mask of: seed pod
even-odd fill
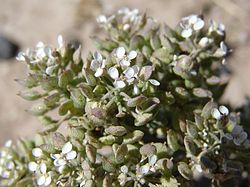
[[[191,137],[187,136],[185,136],[184,139],[184,144],[185,148],[187,151],[189,153],[193,155],[196,155],[196,146]]]
[[[127,132],[126,128],[122,126],[111,126],[107,128],[106,127],[105,131],[108,135],[109,134],[116,136],[122,136],[126,134]]]
[[[154,145],[148,144],[143,145],[140,149],[140,154],[144,156],[151,156],[155,154],[156,152],[156,147]]]
[[[211,113],[212,109],[217,108],[217,104],[211,101],[209,102],[204,106],[202,110],[201,117],[206,118],[204,119],[208,119],[211,115]]]
[[[188,165],[184,162],[179,162],[178,164],[178,168],[177,166],[179,172],[185,179],[190,180],[193,178],[193,174],[191,170]]]
[[[83,134],[85,133],[84,129],[83,129],[80,127],[74,127],[70,128],[70,137],[73,137],[79,140],[83,140],[85,135]]]
[[[82,93],[85,97],[90,99],[93,98],[93,92],[91,86],[90,86],[85,83],[81,83],[80,85],[79,83],[79,87]]]
[[[147,59],[151,59],[150,58],[152,54],[152,52],[151,48],[145,45],[144,45],[142,49],[142,53]]]
[[[32,106],[31,109],[30,109],[27,111],[34,115],[39,116],[40,116],[44,114],[48,111],[48,107],[42,102],[38,103]]]
[[[93,74],[90,73],[87,69],[83,68],[82,72],[86,80],[87,84],[91,86],[95,86],[96,84],[96,80]]]
[[[167,143],[170,148],[174,151],[177,151],[178,150],[180,146],[179,146],[177,137],[176,133],[172,130],[168,130],[167,133]]]
[[[23,99],[30,101],[36,100],[40,98],[41,98],[41,94],[39,92],[32,90],[22,90],[24,91],[20,91],[17,95],[21,96]]]
[[[203,123],[203,119],[199,114],[195,113],[194,112],[195,118],[195,124],[199,130],[203,130],[204,128]]]
[[[186,124],[186,126],[187,132],[190,137],[194,138],[194,139],[198,137],[198,134],[195,123],[191,121],[187,120],[186,121],[187,126]]]
[[[207,84],[212,86],[220,84],[221,80],[219,77],[216,76],[212,76],[206,79]]]
[[[141,80],[146,81],[151,77],[153,71],[153,67],[148,65],[147,66],[143,66],[141,70],[140,69],[139,77]]]
[[[192,70],[194,63],[191,57],[186,55],[182,55],[178,57],[177,66],[178,66],[182,69],[188,72],[191,70]]]
[[[54,92],[56,93],[53,93],[48,96],[44,98],[44,102],[46,106],[47,105],[49,107],[54,107],[56,104],[60,99],[60,94],[58,92]]]
[[[39,116],[38,118],[41,124],[45,126],[49,125],[53,123],[57,123],[57,121],[52,119],[51,117],[47,116],[42,115],[44,116]]]
[[[116,163],[119,164],[123,162],[128,151],[128,149],[126,144],[122,144],[117,146],[114,146],[117,144],[115,144],[112,146],[115,157]]]
[[[124,137],[123,142],[125,144],[132,144],[139,141],[143,138],[144,134],[143,132],[139,130],[137,130],[133,131],[134,132],[128,134]]]
[[[158,59],[163,62],[167,64],[169,64],[171,62],[172,58],[170,54],[170,50],[168,48],[164,47],[163,47],[161,48],[160,48],[154,51],[152,55],[157,59]]]
[[[171,170],[173,169],[173,163],[170,159],[164,158],[158,160],[156,165],[161,169],[165,176],[166,174],[167,176],[171,174]]]
[[[164,101],[168,104],[170,105],[174,103],[175,103],[175,99],[171,92],[165,92],[165,96],[166,96]]]
[[[65,138],[61,133],[57,132],[53,133],[51,135],[51,140],[52,144],[56,147],[54,148],[60,149],[64,146],[66,142]]]
[[[217,167],[216,163],[209,158],[209,157],[205,155],[201,155],[200,158],[200,160],[199,160],[202,167],[211,171],[214,171]]]
[[[93,180],[87,180],[85,184],[85,187],[95,187],[95,184]]]
[[[153,114],[151,113],[142,113],[144,114],[140,114],[136,115],[135,122],[135,126],[142,126],[149,122],[153,117]]]
[[[26,79],[22,80],[18,79],[15,79],[16,82],[23,86],[27,88],[32,88],[37,86],[38,85],[38,81],[37,77],[38,77],[37,75],[29,74]]]
[[[41,131],[41,134],[46,135],[50,133],[50,132],[54,132],[59,128],[60,124],[54,123],[49,125],[48,124],[45,128],[44,126],[42,133]]]
[[[108,172],[115,172],[116,168],[115,170],[115,165],[111,162],[112,161],[107,158],[103,157],[102,160],[102,165],[104,170]]]
[[[196,97],[203,98],[211,98],[213,94],[212,93],[211,91],[201,88],[195,88],[193,89],[193,93]]]
[[[141,49],[141,48],[144,44],[145,43],[144,38],[140,35],[137,35],[133,36],[130,40],[130,49],[133,50]]]
[[[50,153],[48,154],[55,153],[56,153],[56,149],[55,149],[54,145],[50,144],[44,144],[39,147],[45,152]]]
[[[71,83],[74,77],[74,75],[72,71],[73,70],[67,70],[65,71],[59,76],[58,85],[60,87],[66,89],[67,87],[70,83],[70,81]]]
[[[119,138],[112,135],[107,135],[109,136],[104,136],[99,138],[99,141],[107,145],[111,145],[118,142],[119,139],[117,139]]]
[[[108,175],[110,174],[106,174],[103,180],[103,187],[108,187],[112,186],[112,181],[110,176]]]
[[[150,44],[153,50],[155,50],[161,47],[161,41],[158,33],[156,29],[155,31],[152,32],[152,35],[150,39]]]
[[[41,86],[43,90],[47,91],[51,91],[56,89],[57,87],[58,89],[58,78],[56,77],[50,77],[46,76],[48,77],[43,77],[43,79],[41,81]]]
[[[68,111],[72,110],[73,106],[73,102],[70,100],[67,101],[63,103],[62,103],[58,110],[60,116],[63,116],[67,114],[68,112]]]
[[[86,155],[89,160],[91,163],[95,163],[96,161],[96,152],[97,152],[96,148],[91,145],[87,144],[89,145],[86,145]]]
[[[189,93],[185,88],[181,87],[177,87],[176,86],[175,91],[177,94],[179,96],[183,99],[189,99],[190,98],[190,94]]]
[[[127,106],[130,107],[134,107],[139,106],[147,100],[147,98],[145,96],[141,95],[139,96],[138,96],[134,98],[129,99],[127,102]]]
[[[79,109],[83,109],[85,105],[86,101],[85,97],[84,96],[80,90],[81,89],[75,88],[71,88],[69,89],[70,93],[70,97],[73,102],[74,107]]]

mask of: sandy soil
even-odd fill
[[[237,0],[233,1],[229,0],[167,0],[111,0],[44,0],[40,1],[36,0],[0,0],[0,32],[20,44],[23,50],[34,45],[39,41],[52,44],[56,44],[56,38],[58,34],[63,34],[67,40],[78,39],[83,43],[84,49],[84,54],[93,49],[89,35],[97,32],[95,21],[95,17],[101,13],[111,13],[117,9],[125,6],[139,9],[146,12],[153,17],[168,24],[173,27],[181,17],[193,13],[204,13],[206,17],[212,18],[219,22],[224,22],[229,33],[227,34],[230,47],[235,51],[227,63],[232,71],[231,81],[223,98],[224,101],[233,104],[233,106],[240,106],[244,104],[244,98],[250,95],[250,86],[249,82],[250,68],[250,21],[250,0]],[[35,117],[31,116],[23,110],[31,105],[16,95],[17,91],[21,88],[13,80],[17,78],[25,77],[26,72],[25,65],[12,60],[0,60],[0,144],[9,139],[15,139],[21,136],[29,137],[40,128],[39,124]]]

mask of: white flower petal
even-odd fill
[[[100,66],[100,62],[94,59],[94,60],[91,61],[90,66],[91,70],[96,71]]]
[[[122,59],[120,62],[121,67],[122,66],[126,66],[126,67],[130,66],[130,61],[126,60],[127,59]]]
[[[44,185],[44,184],[46,180],[45,176],[44,175],[40,176],[37,180],[37,184],[40,186]]]
[[[114,82],[115,87],[118,88],[124,88],[126,86],[125,82],[121,80],[118,80]]]
[[[32,155],[35,157],[41,157],[42,155],[42,150],[39,148],[34,148],[32,151]]]
[[[105,15],[101,15],[97,17],[96,20],[97,22],[102,24],[107,22],[107,17]]]
[[[224,42],[221,42],[220,44],[220,48],[226,55],[228,50],[227,47]]]
[[[72,151],[68,153],[67,152],[66,158],[67,160],[71,160],[75,159],[77,155],[76,151]]]
[[[189,24],[195,24],[198,20],[199,19],[197,15],[190,15],[188,18]]]
[[[149,162],[149,163],[152,167],[156,162],[157,160],[157,156],[155,155],[153,155],[148,158]]]
[[[44,43],[40,41],[40,42],[37,43],[36,47],[39,48],[43,48],[44,47]]]
[[[67,163],[66,162],[64,159],[55,159],[57,160],[53,160],[55,161],[53,162],[56,167],[63,166]]]
[[[126,78],[129,79],[131,79],[135,74],[134,69],[130,67],[129,67],[122,73],[124,73]]]
[[[25,61],[25,57],[23,56],[26,55],[22,52],[19,52],[17,56],[16,55],[16,60],[21,61]]]
[[[219,107],[219,111],[224,115],[228,115],[229,113],[229,112],[228,108],[222,105],[222,106]]]
[[[143,174],[147,174],[148,173],[150,169],[148,165],[147,164],[140,167],[140,173]]]
[[[218,109],[217,108],[213,108],[215,109],[212,109],[211,113],[212,117],[218,120],[220,120],[222,116]]]
[[[93,58],[98,61],[102,61],[102,59],[103,59],[101,54],[100,53],[96,51],[95,53],[94,51]]]
[[[29,162],[28,167],[28,168],[31,172],[35,172],[36,171],[38,166],[37,163],[33,162]]]
[[[205,23],[202,19],[198,18],[197,22],[193,25],[193,29],[196,31],[200,30],[204,27]]]
[[[137,85],[134,85],[133,92],[134,95],[139,95],[140,93],[140,91]]]
[[[124,166],[120,166],[122,167],[120,168],[122,173],[128,173],[128,167],[126,165],[122,165]]]
[[[124,26],[123,24],[123,30],[126,31],[130,28],[130,25],[129,24],[125,24]]]
[[[67,142],[62,148],[62,153],[65,154],[69,153],[72,149],[73,146],[72,145],[70,142]]]
[[[124,57],[125,53],[126,52],[124,47],[118,47],[116,50],[116,55],[118,59],[122,59]]]
[[[103,69],[102,68],[98,68],[95,73],[95,75],[94,73],[95,77],[100,77],[103,73]]]
[[[138,74],[140,70],[139,66],[137,65],[133,65],[132,67],[134,70],[135,74]]]
[[[41,163],[40,166],[40,170],[42,174],[45,174],[47,171],[47,167],[45,163]]]
[[[7,147],[11,147],[12,145],[12,140],[7,140],[9,141],[6,141],[4,146]]]
[[[234,136],[238,136],[239,134],[243,132],[243,130],[242,126],[238,125],[235,125],[233,129],[231,134]]]
[[[182,30],[181,35],[183,38],[189,38],[192,34],[192,29],[191,28],[187,28],[187,29]]]
[[[61,157],[60,154],[51,154],[51,156],[50,154],[51,158],[55,159],[59,159]]]
[[[136,58],[137,56],[137,52],[133,50],[134,51],[130,51],[128,55],[128,58],[131,60]]]
[[[108,71],[108,73],[112,79],[116,79],[115,80],[119,78],[119,72],[116,67],[110,67]]]
[[[201,38],[199,42],[199,47],[200,45],[203,49],[204,48],[208,46],[210,41],[209,42],[209,38],[205,37]]]
[[[64,45],[64,41],[62,35],[58,35],[57,40],[59,47],[60,48],[62,48]]]
[[[160,82],[154,79],[150,79],[148,80],[152,85],[157,86],[161,85],[160,84]]]
[[[46,177],[46,179],[44,185],[45,186],[49,186],[50,185],[52,180],[51,176],[50,176]]]

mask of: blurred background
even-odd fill
[[[8,139],[16,139],[21,136],[29,137],[40,128],[38,120],[24,111],[31,106],[29,102],[23,100],[16,95],[20,87],[13,79],[24,78],[27,72],[25,64],[16,61],[15,56],[18,51],[35,46],[37,42],[41,41],[55,46],[58,33],[62,34],[67,41],[77,41],[83,44],[84,55],[94,47],[89,36],[99,33],[95,19],[101,13],[110,14],[118,9],[123,7],[136,8],[141,11],[145,11],[151,16],[173,27],[176,25],[180,18],[189,14],[204,14],[206,19],[211,18],[218,22],[224,23],[227,31],[227,43],[234,52],[226,62],[232,72],[229,84],[223,97],[223,102],[232,104],[236,108],[246,104],[246,97],[250,95],[250,0],[118,0],[41,0],[0,0],[0,146]]]

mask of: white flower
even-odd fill
[[[212,41],[213,40],[207,37],[202,37],[199,42],[200,43],[198,43],[200,47],[204,48],[208,46],[210,44],[211,44]]]
[[[152,85],[157,86],[161,85],[160,84],[160,82],[154,79],[150,79],[148,80]]]
[[[124,67],[126,67],[130,66],[131,60],[135,59],[137,56],[137,52],[135,51],[131,51],[127,54],[129,55],[126,55],[126,51],[124,47],[118,47],[115,52],[115,54],[117,58],[118,64]]]
[[[120,171],[121,172],[119,176],[118,175],[118,180],[121,186],[124,186],[128,181],[132,180],[132,176],[131,178],[128,173],[129,171],[128,167],[126,165],[122,165],[124,166],[121,166]]]
[[[224,42],[222,42],[224,41],[220,42],[220,48],[217,49],[214,55],[217,57],[223,57],[227,55],[228,51],[228,49]]]
[[[95,77],[99,77],[103,74],[105,66],[106,66],[106,60],[104,59],[103,58],[101,54],[97,52],[94,52],[93,57],[94,58],[91,62],[90,66],[91,70],[95,71]]]
[[[49,186],[51,184],[52,178],[50,174],[48,173],[47,172],[47,168],[46,164],[42,162],[39,166],[36,162],[31,162],[28,164],[28,168],[32,173],[33,171],[36,175],[37,180],[36,181],[38,186]]]
[[[38,158],[42,156],[43,153],[41,149],[39,148],[35,148],[33,149],[32,150],[32,154],[33,156]]]
[[[210,24],[208,31],[209,33],[214,32],[215,32],[220,35],[223,36],[224,36],[225,32],[225,26],[223,24],[219,23],[220,24],[216,23],[213,19],[212,21],[211,19]]]
[[[59,48],[63,48],[65,44],[65,42],[62,36],[63,35],[58,35],[57,40]]]
[[[211,114],[215,119],[220,120],[223,116],[227,116],[229,113],[229,112],[228,108],[224,106],[220,106],[218,110],[217,108],[212,109]]]
[[[96,19],[97,23],[102,24],[108,23],[107,22],[107,17],[104,15],[99,15]]]
[[[144,165],[140,167],[140,173],[143,175],[145,175],[149,173],[150,172],[154,172],[156,171],[156,167],[157,157],[156,155],[151,155],[153,156],[149,156],[148,159],[148,163],[147,163]]]
[[[181,22],[180,24],[183,29],[181,32],[181,36],[184,38],[188,38],[194,33],[192,32],[198,31],[202,29],[204,27],[205,23],[203,19],[197,15],[192,15],[182,18]]]
[[[59,172],[62,172],[63,167],[71,160],[75,159],[77,155],[76,151],[72,150],[73,146],[70,142],[67,142],[62,148],[61,153],[59,154],[51,154],[51,156],[54,160],[54,166],[56,166],[58,168]]]
[[[233,141],[235,145],[240,146],[247,138],[247,133],[243,130],[242,126],[238,125],[235,125],[231,133],[227,133],[224,135],[222,136],[229,140],[232,140]]]
[[[117,68],[115,67],[110,67],[108,71],[108,73],[112,79],[117,80],[119,77],[119,72]]]

